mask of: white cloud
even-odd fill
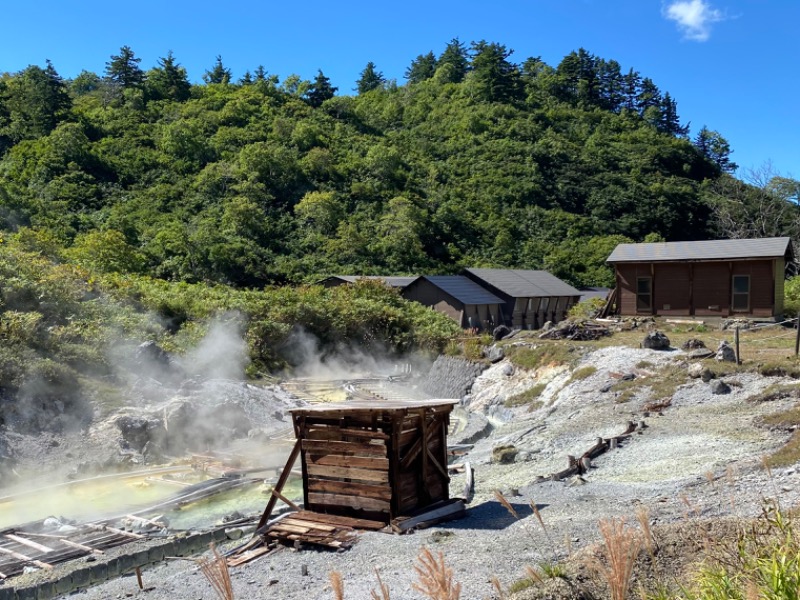
[[[711,24],[724,20],[724,14],[719,10],[714,8],[703,0],[674,0],[664,8],[663,13],[667,19],[675,21],[686,39],[702,42],[709,40],[711,30]]]

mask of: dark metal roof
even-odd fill
[[[580,301],[584,301],[593,298],[600,298],[605,300],[608,296],[609,291],[610,293],[610,288],[604,287],[588,287],[580,289],[581,296]]]
[[[761,258],[776,258],[786,256],[791,250],[790,237],[774,237],[776,238],[739,239],[629,244],[619,244],[608,258],[606,262],[648,262],[694,260],[719,260]]]
[[[464,276],[424,276],[419,279],[424,279],[464,304],[473,305],[496,304],[502,304],[505,302],[478,284]]]
[[[380,280],[390,287],[399,288],[404,288],[417,278],[417,276],[346,276],[338,275],[329,277],[318,283],[322,283],[334,279],[342,280],[343,282],[354,283],[358,280],[362,279],[373,280]]]
[[[508,295],[517,298],[573,296],[580,296],[581,292],[548,272],[541,270],[505,269],[471,268],[466,271]]]

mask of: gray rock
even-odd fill
[[[687,373],[690,378],[700,378],[705,368],[701,363],[693,363],[688,366]]]
[[[645,337],[641,344],[643,348],[658,350],[666,350],[670,348],[670,340],[666,335],[658,331],[650,331]]]
[[[483,348],[482,353],[483,357],[490,361],[492,363],[497,363],[505,358],[505,354],[503,348],[496,345],[491,346]]]
[[[731,392],[730,386],[723,381],[718,379],[716,379],[710,382],[710,387],[712,394],[720,395],[727,394]]]
[[[510,377],[514,372],[514,367],[511,363],[507,363],[509,364],[504,365],[502,370],[502,374],[508,377]]]
[[[494,341],[499,341],[507,336],[511,333],[511,329],[504,325],[500,325],[495,328],[492,333]]]
[[[492,458],[494,463],[503,464],[510,464],[515,462],[519,450],[512,444],[505,445],[495,446],[492,450]]]
[[[696,338],[690,338],[683,343],[681,347],[684,350],[689,350],[704,349],[707,347],[703,341]]]
[[[715,355],[715,353],[713,350],[706,348],[701,348],[690,351],[687,356],[692,359],[702,359],[709,358]]]
[[[736,362],[736,357],[734,349],[725,341],[721,341],[717,349],[715,358],[719,361],[724,362]]]

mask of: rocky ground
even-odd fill
[[[348,552],[284,550],[231,571],[235,598],[280,598],[289,600],[333,598],[328,574],[338,571],[344,579],[345,599],[366,599],[377,586],[376,569],[395,600],[424,598],[414,587],[418,554],[425,547],[442,553],[466,599],[500,598],[492,582],[495,577],[505,588],[524,577],[525,568],[562,559],[596,542],[598,519],[617,516],[635,523],[637,506],[646,509],[654,526],[679,527],[702,517],[757,514],[765,498],[779,498],[786,506],[798,504],[800,491],[794,466],[766,472],[761,457],[786,443],[788,433],[759,426],[759,416],[790,407],[796,400],[786,398],[757,404],[748,400],[776,383],[795,384],[792,380],[735,372],[722,376],[728,391],[700,377],[688,378],[691,361],[687,352],[608,347],[586,354],[572,367],[546,367],[530,372],[515,367],[508,359],[500,360],[481,373],[461,404],[474,415],[458,437],[473,439],[474,447],[465,458],[476,468],[476,494],[464,519],[404,536],[365,532]],[[78,594],[86,598],[214,598],[210,585],[191,561],[170,561],[145,572],[145,591],[139,590],[134,577],[121,577]],[[585,475],[564,481],[536,480],[567,467],[567,455],[580,456],[600,438],[621,434],[629,421],[647,424],[620,446],[597,458]],[[505,400],[542,383],[546,385],[536,402],[510,409]],[[671,406],[652,409],[665,378],[675,378]],[[504,465],[493,459],[494,450],[500,445],[515,447],[516,460]],[[620,383],[633,375],[640,383],[628,394]],[[518,515],[513,517],[495,495],[499,489]],[[457,475],[452,482],[453,493],[459,493],[464,482]],[[531,509],[534,504],[539,510],[544,528]],[[704,362],[714,371],[714,360]],[[275,389],[276,398],[286,401]]]

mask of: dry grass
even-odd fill
[[[388,586],[381,580],[380,574],[377,568],[375,568],[375,573],[378,583],[378,590],[371,590],[371,600],[390,600],[390,594]]]
[[[567,384],[574,382],[581,381],[589,377],[597,372],[597,367],[592,365],[588,365],[574,370]]]
[[[685,368],[674,365],[665,368],[652,375],[640,376],[630,380],[618,382],[611,387],[611,391],[618,393],[614,401],[621,403],[627,402],[637,397],[643,396],[652,404],[657,405],[673,397],[678,387],[688,382],[688,376]]]
[[[506,354],[511,362],[516,366],[523,369],[530,370],[548,366],[572,365],[580,359],[586,349],[569,342],[549,340],[538,340],[535,345],[527,346],[514,346],[506,348]]]
[[[215,546],[212,542],[210,547],[213,554],[213,558],[205,559],[198,562],[203,575],[211,584],[218,597],[222,600],[235,600],[226,557],[220,555]]]
[[[504,406],[510,408],[527,405],[530,412],[539,408],[544,404],[538,400],[539,397],[546,387],[547,384],[539,383],[524,392],[509,397],[504,401]]]
[[[336,571],[332,571],[329,575],[329,579],[334,596],[334,600],[344,600],[344,582],[341,574]]]
[[[445,565],[444,556],[440,551],[437,559],[428,548],[423,547],[417,557],[418,563],[414,568],[418,577],[418,582],[412,582],[412,588],[421,593],[431,600],[459,600],[461,593],[461,585],[453,580],[453,571]]]
[[[640,535],[633,529],[626,526],[623,519],[603,519],[599,521],[599,530],[603,539],[605,554],[605,561],[598,560],[594,566],[598,573],[604,578],[608,585],[612,600],[626,600],[629,591],[634,565],[638,556],[642,541]]]

